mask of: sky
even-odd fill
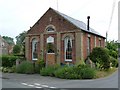
[[[90,16],[90,27],[94,29],[101,34],[101,35],[106,36],[106,31],[108,31],[108,39],[109,41],[114,40],[118,40],[118,1],[120,0],[0,0],[0,35],[3,36],[7,36],[11,37],[15,39],[15,37],[24,31],[25,31],[29,30],[42,15],[51,7],[56,10],[76,19],[84,22],[87,23],[87,16]],[[112,12],[113,2],[115,2],[115,4],[113,16],[111,23],[111,25],[110,22],[111,14]],[[110,24],[110,28],[109,25],[109,23]]]

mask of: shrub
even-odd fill
[[[8,55],[4,55],[0,57],[2,61],[0,62],[2,62],[2,66],[5,67],[11,67],[16,64],[16,59],[19,57],[15,56]]]
[[[116,60],[118,57],[118,53],[116,51],[110,50],[109,51],[109,55],[115,58]]]
[[[96,73],[95,70],[86,65],[77,65],[79,66],[68,67],[64,67],[60,68],[54,72],[55,76],[59,78],[68,79],[90,79],[94,78]]]
[[[35,63],[35,73],[40,73],[40,70],[45,67],[45,63],[43,59],[38,59]]]
[[[30,74],[34,73],[34,68],[32,62],[28,61],[23,61],[22,63],[17,66],[16,71],[17,73]]]
[[[94,48],[89,57],[90,57],[91,60],[95,63],[99,63],[102,70],[103,69],[109,69],[110,67],[110,62],[109,55],[106,49],[105,49],[101,47],[98,47]]]
[[[40,74],[43,76],[56,76],[54,74],[55,70],[56,70],[60,67],[57,65],[53,66],[49,66],[45,68],[43,68],[40,70]]]
[[[111,66],[114,67],[118,67],[118,60],[112,57],[110,57],[110,60],[112,64]]]
[[[60,68],[54,72],[55,76],[59,78],[68,79],[80,79],[81,78],[80,74],[76,73],[80,71],[77,71],[76,67],[63,67],[61,68]]]
[[[82,79],[91,79],[95,77],[96,73],[94,69],[92,68],[84,68],[80,70]]]

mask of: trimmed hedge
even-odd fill
[[[5,67],[13,67],[11,66],[16,65],[16,60],[18,57],[17,56],[7,55],[2,55],[1,57],[0,55],[1,60],[0,58],[0,62],[3,64],[0,66]]]
[[[34,72],[34,70],[33,63],[29,61],[23,61],[22,63],[17,66],[16,71],[17,73],[28,74],[33,74]]]

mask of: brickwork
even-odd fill
[[[69,62],[67,62],[65,62],[64,44],[64,39],[66,36],[70,36],[72,39],[72,62],[70,62],[74,64],[79,62],[80,59],[84,59],[84,61],[87,57],[87,40],[88,36],[90,36],[91,46],[91,52],[95,45],[95,41],[96,43],[96,47],[99,46],[99,38],[101,38],[101,43],[103,48],[105,44],[104,39],[105,41],[105,39],[97,35],[92,34],[87,32],[85,32],[81,30],[70,22],[61,16],[53,10],[51,9],[49,9],[33,26],[28,32],[25,43],[26,47],[26,58],[30,60],[32,60],[32,39],[35,38],[38,40],[38,44],[37,49],[39,59],[40,58],[42,57],[46,63],[47,64],[53,64],[57,63],[58,64],[62,63],[64,64]],[[55,37],[54,38],[54,43],[56,50],[56,52],[54,56],[51,56],[47,55],[46,44],[47,46],[47,41],[46,41],[49,36]],[[48,26],[53,26],[55,30],[54,32],[50,32],[46,31],[47,27],[50,27]],[[96,37],[96,41],[95,39]],[[48,59],[49,58],[51,59]]]

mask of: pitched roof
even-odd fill
[[[105,38],[105,37],[100,34],[96,31],[94,29],[90,28],[89,31],[86,29],[87,25],[83,22],[75,19],[62,13],[57,11],[53,9],[54,11],[60,15],[65,19],[80,29],[81,29],[86,32],[94,34]],[[52,9],[52,8],[51,7],[51,9]]]

